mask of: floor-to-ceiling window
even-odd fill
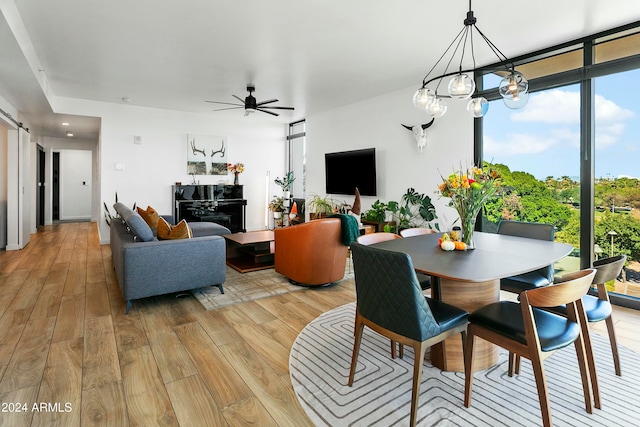
[[[505,176],[505,193],[503,198],[490,205],[483,219],[483,230],[491,231],[502,218],[553,223],[556,227],[556,240],[571,243],[577,251],[557,266],[559,272],[584,268],[597,258],[620,254],[627,254],[626,274],[608,289],[626,305],[640,307],[640,285],[640,166],[637,161],[640,148],[640,106],[637,95],[640,82],[640,23],[628,26],[514,59],[517,69],[530,79],[530,91],[528,103],[524,109],[510,110],[504,106],[495,89],[500,78],[488,68],[478,81],[484,89],[483,94],[490,102],[489,111],[476,128],[476,157],[499,166]]]

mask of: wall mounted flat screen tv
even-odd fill
[[[325,162],[326,194],[333,194],[354,195],[356,186],[362,196],[377,196],[376,175],[376,163],[375,148],[329,153],[325,153]]]

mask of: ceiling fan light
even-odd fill
[[[467,105],[467,110],[473,117],[478,118],[483,117],[487,112],[489,108],[489,104],[487,100],[483,97],[477,97],[479,98],[474,98],[469,101]]]
[[[435,98],[433,102],[428,106],[427,111],[428,114],[433,117],[436,118],[442,117],[446,112],[448,107],[446,103],[443,99],[439,98]]]
[[[435,100],[435,96],[431,90],[427,88],[423,87],[423,88],[417,90],[413,97],[413,103],[415,107],[421,110],[425,110],[428,109],[429,105]]]
[[[475,91],[476,86],[474,81],[466,74],[456,74],[450,81],[448,85],[448,91],[449,95],[453,98],[462,99],[466,99],[470,98]]]

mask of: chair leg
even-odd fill
[[[396,350],[396,343],[394,340],[390,340],[391,355],[392,359],[395,359],[397,357]]]
[[[422,342],[417,342],[413,345],[414,351],[414,368],[413,373],[412,394],[411,403],[410,426],[413,427],[416,425],[418,403],[420,394],[419,392],[423,368],[424,358],[427,346]]]
[[[358,356],[362,337],[364,325],[360,320],[359,315],[356,318],[355,332],[354,345],[352,354],[352,358],[349,377],[348,386],[352,386],[356,369]]]
[[[531,361],[533,368],[539,399],[543,424],[544,427],[551,427],[552,425],[550,402],[548,396],[546,379],[540,354],[536,353],[532,355]]]
[[[515,370],[515,361],[516,357],[515,353],[511,352],[509,352],[508,363],[508,375],[509,377],[513,377]]]
[[[520,373],[521,361],[521,356],[519,355],[515,355],[514,371],[516,375],[519,375]]]
[[[574,345],[576,352],[581,378],[585,403],[585,408],[588,413],[593,413],[593,407],[591,399],[591,384],[589,380],[589,371],[583,336],[581,332],[579,337],[575,340]]]
[[[471,406],[471,399],[473,375],[473,349],[475,340],[475,336],[472,325],[469,325],[466,334],[466,343],[464,347],[465,382],[464,404],[467,408]]]
[[[591,391],[593,392],[594,404],[595,408],[601,409],[601,402],[595,361],[593,353],[593,349],[589,331],[588,322],[585,315],[581,320],[582,338],[583,336],[585,354],[591,382]]]
[[[615,336],[614,323],[611,315],[605,320],[608,331],[609,338],[611,346],[613,358],[614,362],[615,372],[617,376],[621,376],[621,369],[619,356],[616,335]]]

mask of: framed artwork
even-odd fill
[[[219,136],[205,135],[187,134],[187,173],[195,175],[227,175],[227,158],[226,154],[227,146],[227,137]]]

